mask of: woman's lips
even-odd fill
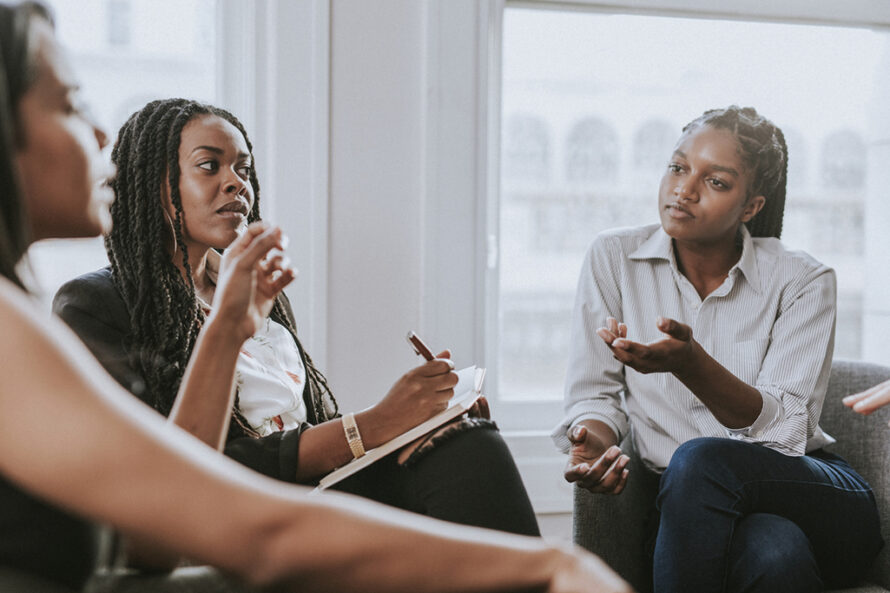
[[[672,218],[680,220],[691,219],[695,218],[689,211],[675,203],[673,204],[669,204],[666,208],[668,215]]]

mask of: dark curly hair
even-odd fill
[[[170,412],[199,331],[205,319],[197,298],[182,227],[183,216],[180,189],[179,149],[182,131],[188,122],[203,115],[217,116],[231,123],[243,135],[253,162],[252,145],[241,122],[226,110],[187,99],[154,100],[132,115],[121,128],[111,155],[118,172],[111,185],[117,197],[111,208],[113,227],[105,242],[114,281],[128,309],[131,328],[129,356],[136,369],[140,370],[154,407],[165,416]],[[285,296],[278,296],[269,317],[290,331],[305,360],[311,399],[307,404],[310,422],[318,423],[337,416],[337,406],[324,377],[316,368],[297,338],[294,320]],[[165,220],[161,196],[164,183],[169,183],[170,200],[175,210],[173,233],[180,249],[186,279],[174,264],[164,246],[170,239],[170,226]],[[256,436],[240,412],[237,393],[228,437],[246,434]],[[260,219],[259,204],[260,190],[255,168],[251,166],[248,178],[256,198],[247,219],[252,222]]]
[[[748,189],[748,197],[762,195],[765,199],[764,206],[755,216],[745,223],[753,237],[770,237],[781,238],[787,183],[788,149],[782,130],[751,107],[740,107],[733,105],[723,109],[709,110],[682,128],[684,134],[705,125],[718,129],[726,130],[734,135],[738,143],[738,153],[751,176],[751,185]]]

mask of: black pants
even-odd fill
[[[539,530],[531,504],[513,459],[502,437],[496,429],[476,428],[467,431],[459,432],[438,443],[415,462],[404,466],[398,464],[396,452],[332,487],[337,490],[357,495],[401,509],[452,522],[526,535],[540,536]]]

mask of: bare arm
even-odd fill
[[[281,229],[261,223],[253,223],[227,250],[222,259],[212,312],[197,340],[169,418],[172,422],[218,450],[224,445],[234,399],[234,373],[239,350],[245,340],[255,333],[271,309],[275,298],[294,277],[293,269],[281,267],[282,258],[271,258],[267,265],[263,259],[273,249],[283,249]]]
[[[305,490],[261,477],[228,460],[148,410],[118,387],[71,333],[57,321],[39,317],[31,303],[10,283],[0,280],[0,327],[5,328],[0,355],[15,372],[0,374],[0,471],[20,486],[74,512],[104,522],[147,541],[222,568],[261,584],[280,583],[295,591],[366,590],[371,583],[378,591],[473,591],[524,589],[559,593],[630,590],[613,573],[588,555],[555,549],[539,540],[441,523],[343,495],[307,496]],[[34,432],[32,419],[39,418],[46,430]]]

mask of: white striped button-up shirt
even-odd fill
[[[634,443],[644,463],[655,471],[663,471],[679,444],[696,437],[728,437],[756,443],[796,457],[834,441],[817,426],[828,382],[833,349],[837,282],[833,270],[804,253],[788,251],[777,238],[753,238],[743,226],[743,253],[722,284],[704,299],[678,270],[670,238],[658,224],[644,227],[609,231],[598,236],[588,251],[581,271],[575,304],[565,395],[566,417],[551,435],[561,451],[569,450],[568,430],[583,419],[597,419],[609,425],[621,441],[632,426]],[[611,316],[627,324],[629,340],[646,343],[665,338],[655,325],[659,315],[691,326],[694,338],[707,353],[743,381],[756,388],[764,398],[761,412],[752,425],[741,430],[724,427],[700,400],[671,373],[642,374],[616,360],[595,331]]]

